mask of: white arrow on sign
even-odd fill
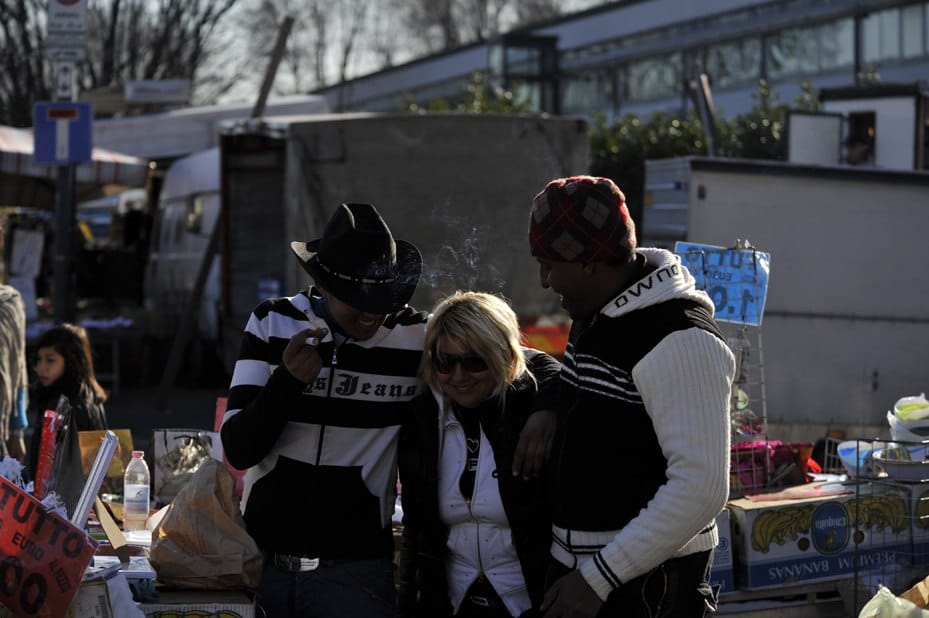
[[[59,160],[67,160],[69,157],[69,141],[70,123],[78,118],[79,112],[77,108],[50,108],[47,112],[48,119],[55,121],[56,127],[55,131],[56,135],[56,150],[55,157]]]

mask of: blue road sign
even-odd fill
[[[92,108],[90,103],[63,102],[37,102],[34,106],[34,163],[38,165],[64,165],[88,163],[92,160]]]

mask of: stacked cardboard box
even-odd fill
[[[736,562],[736,585],[747,590],[770,588],[806,582],[835,580],[896,564],[910,563],[912,556],[912,524],[910,495],[906,489],[882,484],[862,483],[849,488],[850,493],[805,499],[761,501],[744,498],[729,502]]]
[[[724,509],[716,519],[719,537],[719,542],[715,550],[710,579],[711,585],[720,585],[719,594],[725,594],[735,590],[732,542],[732,535],[730,523],[730,516],[728,510]]]

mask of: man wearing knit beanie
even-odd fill
[[[553,533],[548,588],[542,607],[545,616],[700,616],[716,607],[716,593],[707,582],[718,535],[714,522],[729,496],[729,397],[736,362],[713,318],[714,305],[675,255],[663,249],[637,247],[635,228],[621,191],[610,179],[579,175],[551,181],[533,200],[529,224],[529,249],[539,264],[541,285],[556,292],[573,321],[565,353],[558,413],[562,420],[557,437],[552,501]]]

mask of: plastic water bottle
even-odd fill
[[[143,451],[133,451],[131,460],[126,467],[124,477],[123,526],[125,531],[138,530],[144,530],[149,513],[150,499],[150,475],[148,467],[143,457]]]

